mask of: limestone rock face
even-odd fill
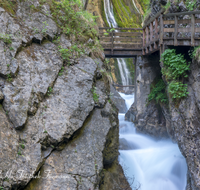
[[[137,130],[142,132],[153,136],[159,138],[164,137],[168,137],[168,128],[166,128],[166,120],[162,112],[163,112],[161,108],[159,110],[158,107],[161,107],[154,102],[152,102],[147,104],[148,96],[150,92],[150,86],[153,81],[159,76],[160,71],[159,60],[159,56],[158,55],[154,55],[144,58],[138,57],[136,65],[135,92],[135,101],[134,103],[124,117],[129,121],[135,122],[135,126]]]
[[[119,94],[111,84],[110,86],[111,91],[111,95],[110,97],[113,103],[115,104],[119,111],[119,113],[126,113],[127,109],[125,102],[125,101]]]
[[[55,151],[48,157],[43,166],[41,171],[41,175],[47,177],[39,179],[34,187],[34,181],[30,183],[27,187],[28,190],[33,189],[41,190],[45,188],[56,189],[54,188],[62,189],[66,189],[66,187],[69,189],[98,189],[97,185],[99,178],[99,174],[103,168],[103,157],[102,153],[104,149],[107,140],[107,136],[110,130],[117,127],[117,125],[113,126],[111,125],[110,120],[116,114],[115,110],[114,113],[111,106],[108,102],[106,106],[103,110],[96,108],[87,120],[84,125],[82,129],[77,132],[73,137],[72,141],[63,147],[63,151]],[[109,111],[109,115],[106,116],[101,113],[105,111]],[[46,172],[50,171],[51,173]]]
[[[89,52],[77,58],[73,57],[70,62],[62,59],[58,48],[70,48],[74,42],[64,34],[61,34],[61,30],[53,19],[48,3],[42,5],[37,1],[17,1],[16,15],[12,15],[0,7],[0,185],[4,190],[31,189],[67,189],[71,190],[78,189],[97,189],[101,188],[105,189],[106,184],[99,184],[103,181],[102,171],[111,168],[121,172],[121,177],[127,185],[127,182],[121,169],[118,165],[118,140],[119,136],[118,113],[117,108],[109,101],[110,87],[108,78],[101,73],[104,66],[103,60],[104,56],[102,51],[100,57],[93,58],[89,57]],[[53,43],[55,36],[60,38],[58,43]],[[30,14],[33,7],[43,11],[37,11],[37,9]],[[112,189],[115,190],[115,185],[111,184]],[[94,95],[98,97],[98,99],[94,99]],[[109,175],[113,175],[112,170]]]
[[[33,44],[22,51],[17,55],[16,60],[19,66],[17,75],[11,83],[7,82],[3,90],[5,96],[4,105],[5,110],[7,111],[10,119],[16,128],[22,127],[25,123],[27,119],[28,112],[33,114],[36,112],[39,100],[43,100],[42,99],[47,92],[48,88],[52,86],[62,65],[62,61],[61,61],[55,46],[54,44],[48,42],[42,45]]]
[[[148,91],[150,88],[150,84],[148,79],[144,77],[144,81],[141,86],[140,80],[138,82],[138,77],[140,74],[142,79],[143,77],[139,71],[138,73],[139,68],[137,66],[136,73],[136,79],[137,79],[135,87],[136,87],[136,101],[129,110],[126,115],[126,119],[135,123],[136,128],[140,131],[144,133],[149,134],[157,138],[170,136],[172,140],[177,142],[181,151],[187,162],[188,168],[187,190],[196,190],[200,189],[200,183],[199,170],[200,160],[199,153],[200,139],[199,137],[200,127],[199,123],[200,119],[200,106],[199,101],[200,93],[199,88],[200,84],[199,75],[200,66],[199,61],[192,60],[194,61],[191,64],[189,76],[189,80],[183,82],[188,84],[188,90],[189,94],[187,98],[182,99],[178,104],[173,101],[169,98],[169,106],[163,105],[164,104],[156,105],[152,102],[146,105],[144,104],[147,102],[143,99],[138,101],[138,98],[143,91],[145,86]],[[152,67],[148,67],[145,69],[154,69],[153,64]],[[142,107],[142,102],[145,106]],[[121,144],[123,145],[123,141]]]

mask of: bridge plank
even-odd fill
[[[163,28],[164,32],[174,32],[174,28],[164,28],[164,30]]]
[[[142,38],[138,38],[126,37],[122,37],[116,38],[116,37],[112,39],[117,42],[117,41],[124,42],[142,42]],[[111,39],[113,38],[109,37],[100,37],[100,41],[105,42],[111,42]]]
[[[178,26],[178,19],[176,15],[175,17],[175,22],[174,35],[174,46],[177,46],[178,45],[177,42]]]
[[[195,16],[193,13],[191,16],[191,44],[193,47],[195,43],[194,43],[195,29]]]

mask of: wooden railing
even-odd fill
[[[164,50],[164,45],[181,46],[196,46],[200,45],[200,23],[200,19],[195,17],[197,16],[195,15],[200,15],[200,11],[195,11],[185,12],[175,13],[163,14],[164,10],[163,8],[159,13],[154,16],[148,23],[143,26],[143,55],[146,55],[154,52],[158,50],[162,53]],[[188,14],[188,18],[184,17]]]
[[[166,9],[162,9],[144,25],[142,29],[140,28],[105,28],[100,28],[100,42],[104,49],[105,54],[108,56],[116,56],[121,55],[134,56],[144,54],[142,55],[147,55],[152,53],[156,51],[160,51],[160,55],[164,51],[165,45],[178,46],[200,46],[200,18],[198,18],[200,15],[200,11],[195,11],[175,13],[163,14]]]
[[[113,28],[101,27],[103,28],[99,28],[100,32],[100,42],[104,50],[110,51],[110,56],[114,55],[115,51],[135,51],[137,50],[141,52],[142,48],[142,28]],[[138,55],[141,54],[140,52]]]

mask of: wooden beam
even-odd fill
[[[173,20],[165,20],[164,23],[164,25],[173,24],[176,22]]]
[[[147,25],[146,30],[146,45],[150,44],[149,43],[149,29]]]
[[[111,39],[111,53],[113,56],[113,42],[114,42],[113,38],[114,34],[112,30],[112,32],[111,36],[112,34]]]
[[[145,29],[143,29],[143,48],[145,45]]]
[[[99,27],[100,30],[107,29],[112,30],[110,29],[121,30],[144,30],[141,28],[118,28],[104,27]]]
[[[158,37],[158,19],[156,17],[155,22],[155,39],[159,38]]]
[[[169,13],[164,15],[164,17],[168,17],[177,16],[190,15],[194,14],[192,15],[199,14],[200,14],[200,11],[187,11],[189,12],[185,12],[173,13]]]
[[[160,44],[163,44],[164,28],[163,21],[163,14],[161,14],[160,17]]]
[[[165,9],[166,8],[162,8],[158,13],[147,22],[144,24],[143,29],[145,28],[152,22],[157,18],[163,13],[164,13]]]
[[[163,32],[174,32],[174,28],[165,28],[164,27]]]
[[[153,41],[153,22],[151,22],[150,25],[150,42]],[[151,43],[150,46],[150,51],[154,50],[153,49]]]
[[[178,26],[178,19],[176,15],[175,17],[175,22],[174,35],[174,46],[177,46],[178,45],[177,42]]]
[[[194,41],[195,33],[195,16],[193,13],[191,16],[191,46],[194,46],[195,44],[195,39]]]

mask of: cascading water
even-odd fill
[[[126,61],[122,58],[118,58],[117,60],[119,69],[120,71],[120,75],[122,83],[122,85],[126,86],[127,85],[129,84],[130,74],[126,64]],[[104,0],[104,9],[106,16],[107,21],[110,27],[116,27],[114,28],[118,27],[117,23],[114,17],[113,8],[113,6],[111,2],[109,1],[111,0]],[[123,89],[126,91],[128,90],[128,87]],[[117,32],[117,31],[118,30],[114,31]]]
[[[187,167],[186,162],[179,149],[177,145],[170,140],[161,140],[157,141],[151,137],[137,133],[133,123],[124,120],[124,114],[119,114],[120,133],[120,137],[126,144],[126,150],[120,150],[119,160],[124,170],[126,176],[132,189],[138,189],[134,187],[139,187],[140,184],[140,190],[184,190],[186,185],[186,179]],[[125,99],[128,110],[134,101],[134,95],[127,95],[120,93],[121,97]]]
[[[177,145],[170,140],[161,140],[157,141],[151,137],[137,133],[133,123],[124,120],[124,114],[119,113],[120,134],[120,138],[125,144],[127,150],[120,150],[119,160],[124,170],[124,172],[133,190],[140,186],[140,190],[184,190],[186,185],[186,179],[187,167],[186,162],[179,149]],[[129,85],[130,74],[124,59],[117,59],[121,77],[122,85]],[[104,8],[106,15],[107,20],[110,27],[118,27],[114,17],[112,3],[108,0],[104,0]],[[134,101],[134,95],[127,95],[120,93],[121,97],[125,100],[128,110]]]

